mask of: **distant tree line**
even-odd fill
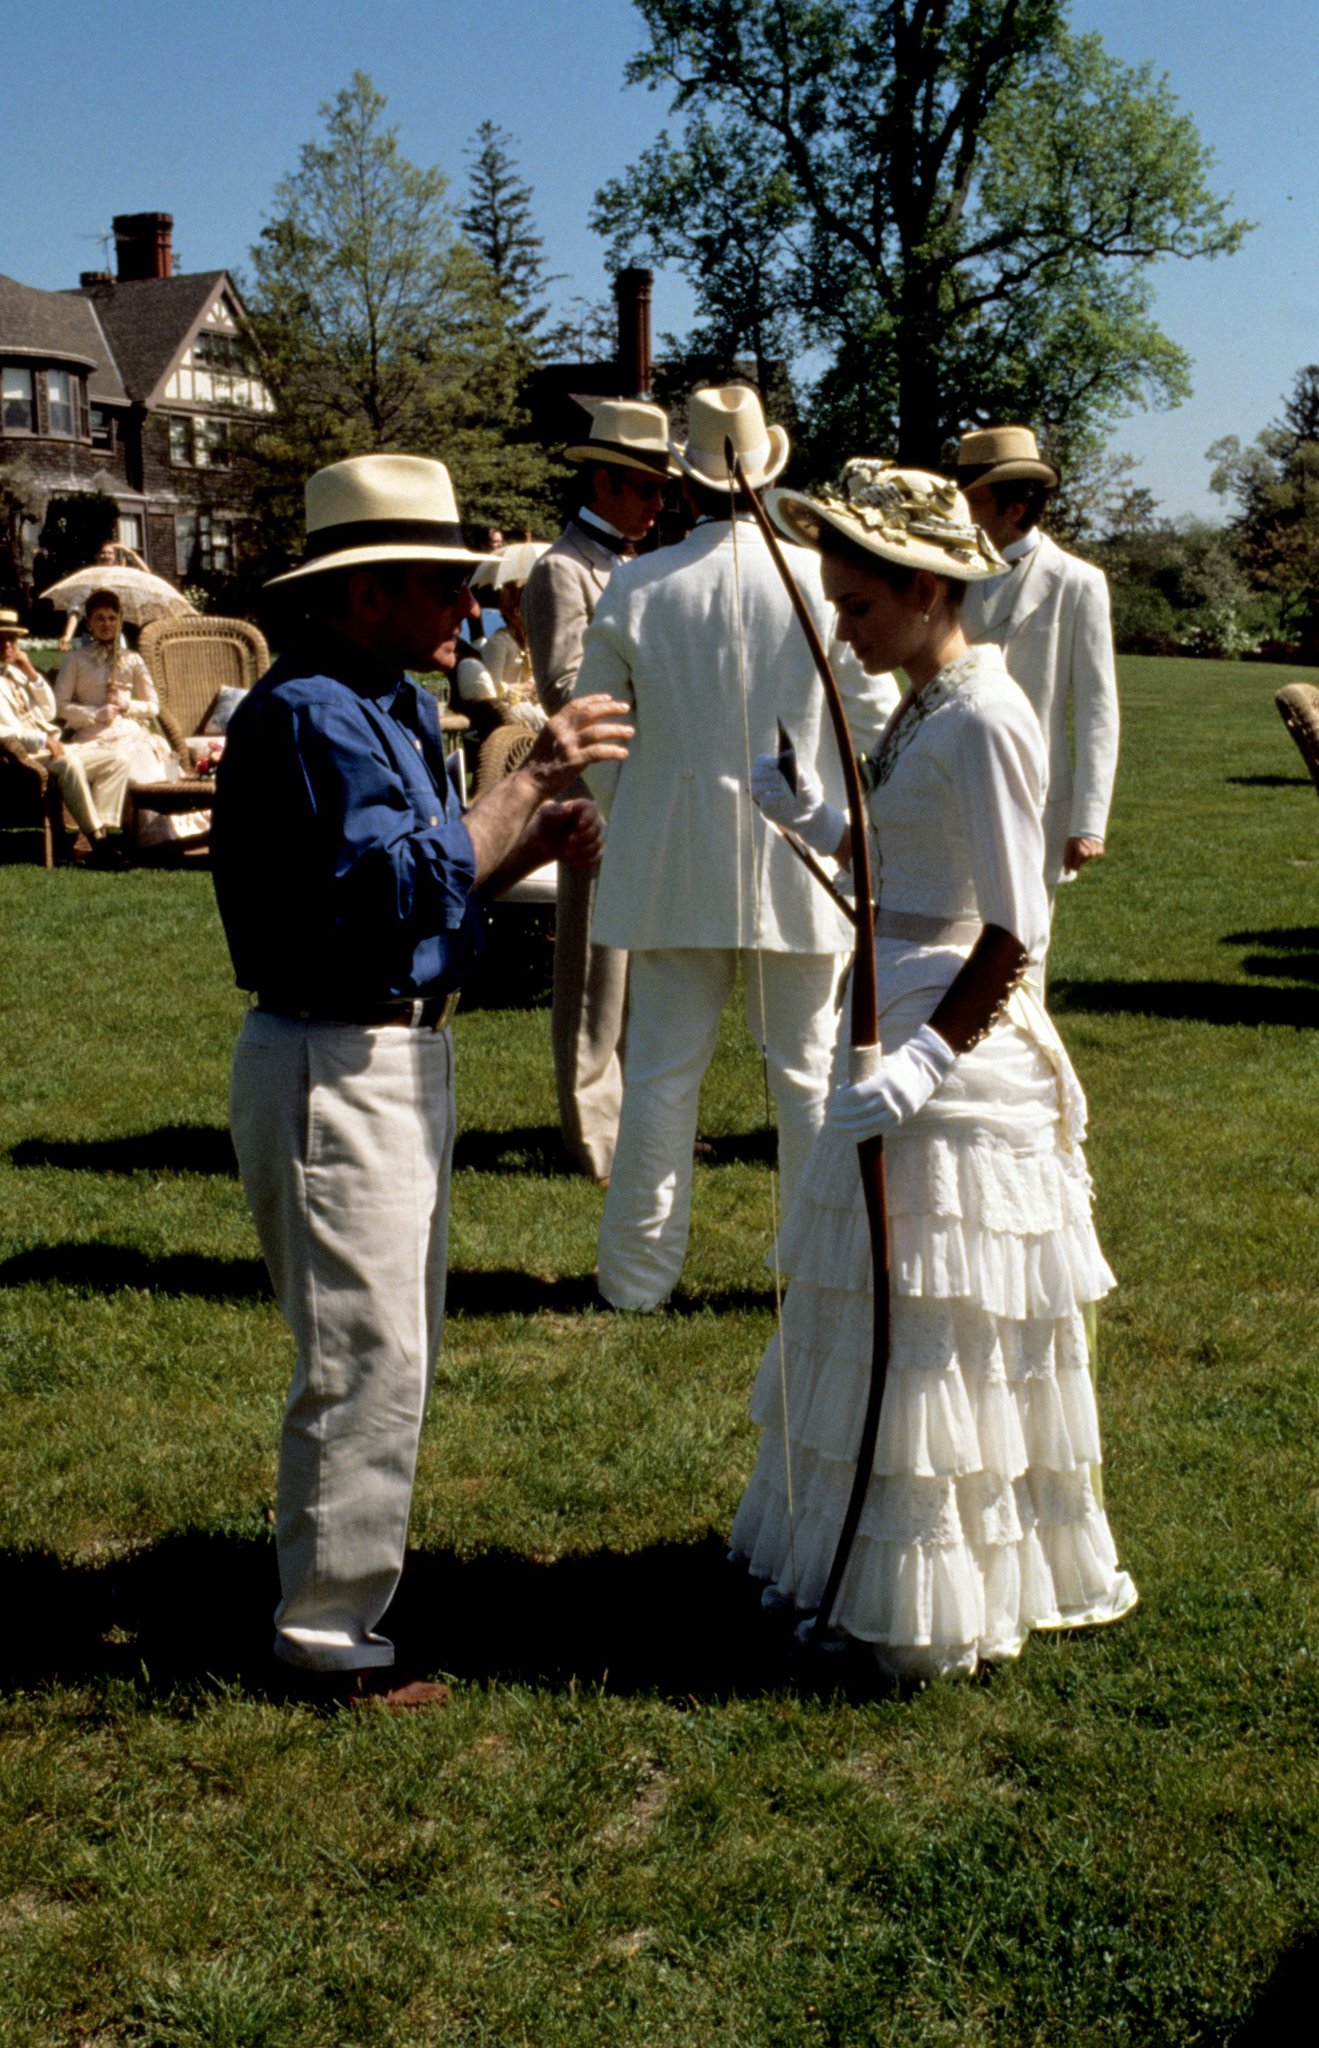
[[[1165,520],[1148,492],[1131,487],[1131,463],[1102,466],[1069,501],[1078,516],[1069,536],[1074,546],[1105,569],[1112,590],[1115,635],[1121,651],[1319,661],[1319,364],[1300,369],[1279,419],[1248,445],[1228,436],[1206,451],[1214,466],[1210,486],[1232,509],[1223,527],[1195,519]]]

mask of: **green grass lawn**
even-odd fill
[[[1101,1237],[1122,1284],[1100,1326],[1109,1512],[1143,1605],[1113,1631],[1029,1644],[1020,1661],[974,1684],[870,1695],[802,1662],[723,1565],[721,1543],[755,1450],[745,1399],[773,1318],[763,1077],[731,1016],[704,1096],[692,1252],[675,1309],[647,1320],[598,1316],[590,1302],[599,1192],[559,1171],[545,1010],[462,1015],[450,1318],[416,1493],[409,1570],[392,1625],[403,1652],[456,1681],[445,1714],[322,1717],[279,1700],[268,1670],[274,1446],[292,1348],[268,1292],[224,1133],[228,1056],[240,1012],[204,873],[96,874],[1,863],[0,1542],[6,1599],[0,1709],[0,2039],[14,2048],[422,2048],[863,2044],[1251,2044],[1291,2039],[1282,2001],[1312,1984],[1319,1947],[1319,1357],[1315,1250],[1319,1160],[1319,806],[1270,700],[1289,670],[1133,659],[1123,663],[1124,755],[1109,857],[1061,893],[1051,971],[1053,1006],[1089,1093]]]

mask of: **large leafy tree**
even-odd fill
[[[297,169],[276,187],[271,215],[252,254],[255,274],[249,297],[255,346],[275,411],[249,457],[256,524],[276,550],[297,544],[303,479],[314,467],[351,454],[390,449],[439,456],[451,469],[463,515],[475,524],[491,520],[514,530],[546,514],[547,463],[539,450],[513,441],[527,419],[519,400],[527,350],[489,266],[457,232],[441,171],[412,164],[399,149],[396,129],[385,122],[386,100],[361,71],[322,109],[323,135],[300,148]]]
[[[650,39],[629,68],[629,81],[669,92],[683,131],[661,139],[597,195],[592,223],[610,239],[612,260],[678,264],[692,284],[699,309],[693,351],[818,364],[811,399],[817,468],[859,448],[891,450],[907,461],[936,462],[944,440],[969,424],[1023,417],[1076,442],[1092,438],[1135,402],[1175,403],[1189,391],[1188,357],[1152,320],[1149,269],[1158,259],[1230,253],[1245,230],[1210,189],[1211,156],[1165,82],[1111,58],[1098,38],[1068,33],[1065,0],[636,0]]]
[[[1215,466],[1210,487],[1237,504],[1233,530],[1238,558],[1254,585],[1278,599],[1282,633],[1298,635],[1305,659],[1319,660],[1319,364],[1301,369],[1280,418],[1244,449],[1235,435],[1218,441],[1207,452]]]

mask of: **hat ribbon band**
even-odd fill
[[[626,458],[627,465],[639,469],[652,470],[668,478],[668,450],[650,451],[612,440],[593,438],[581,445],[592,452],[588,455],[576,458],[589,467],[597,451],[608,451]]]
[[[308,534],[303,559],[311,561],[332,553],[359,547],[382,545],[424,545],[468,551],[461,524],[420,519],[408,520],[381,519],[343,522],[322,527]]]

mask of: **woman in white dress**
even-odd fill
[[[161,710],[157,692],[147,665],[139,655],[120,646],[121,604],[114,592],[105,589],[90,594],[84,616],[92,644],[72,650],[61,665],[55,688],[56,708],[72,746],[115,750],[116,761],[127,761],[129,772],[122,785],[177,779],[179,771],[167,740],[149,728]],[[120,815],[106,820],[107,824],[120,825],[124,799],[120,801]]]
[[[1097,1485],[1101,1449],[1087,1343],[1087,1311],[1114,1283],[1095,1236],[1083,1153],[1085,1098],[1035,989],[1050,930],[1043,876],[1044,745],[1034,713],[993,646],[968,647],[959,619],[966,584],[1004,569],[951,483],[857,459],[834,492],[769,494],[771,514],[792,539],[818,548],[840,635],[871,673],[902,667],[910,685],[871,761],[882,1053],[852,1063],[842,1047],[828,1117],[780,1239],[779,1262],[789,1277],[781,1324],[756,1381],[752,1413],[763,1429],[759,1459],[733,1525],[732,1548],[767,1585],[765,1601],[811,1614],[821,1603],[854,1480],[871,1353],[871,1252],[855,1147],[867,1135],[885,1138],[892,1274],[890,1364],[873,1465],[851,1553],[828,1619],[833,1630],[869,1646],[883,1670],[927,1677],[1017,1655],[1029,1631],[1113,1621],[1135,1604],[1136,1588],[1118,1563]],[[752,787],[767,815],[842,862],[851,855],[848,822],[800,777],[791,791],[776,756],[757,760]]]
[[[508,547],[497,563],[493,577],[502,624],[482,646],[478,657],[459,662],[456,679],[458,697],[469,710],[483,701],[501,703],[515,721],[537,732],[546,722],[546,713],[538,703],[521,610],[522,593],[534,562],[545,552],[549,544],[527,541]]]

